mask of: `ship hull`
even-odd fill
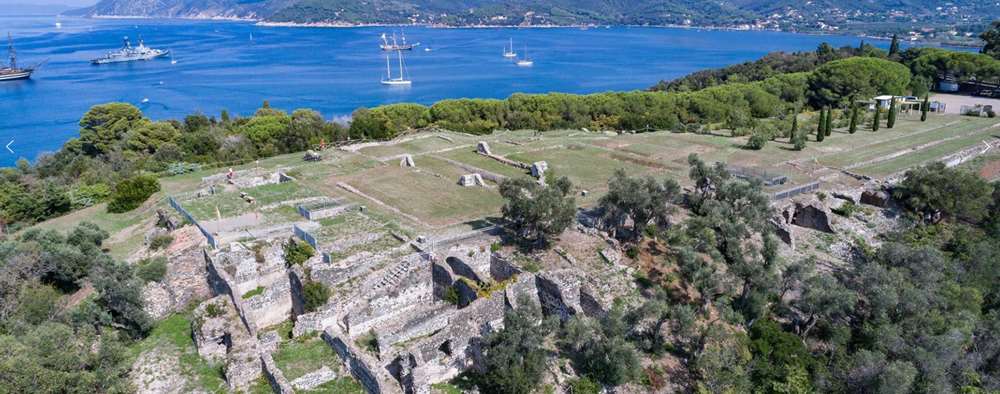
[[[29,79],[34,71],[32,70],[23,70],[23,71],[1,74],[0,75],[0,81],[5,81],[22,80]]]
[[[100,58],[91,60],[92,64],[96,65],[127,62],[151,60],[162,57],[166,56],[170,53],[165,51],[160,53],[143,56],[130,57],[110,58]]]

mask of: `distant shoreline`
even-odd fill
[[[308,28],[352,28],[375,27],[423,27],[437,29],[557,29],[561,28],[586,30],[615,27],[640,28],[658,28],[721,31],[746,31],[773,32],[819,36],[841,36],[856,37],[860,39],[887,41],[892,37],[875,36],[864,33],[846,33],[815,31],[798,31],[775,29],[716,26],[705,26],[674,24],[650,25],[611,25],[579,24],[557,25],[553,24],[533,25],[455,25],[424,23],[399,24],[395,23],[361,23],[339,22],[275,22],[254,18],[231,16],[180,16],[170,17],[148,16],[93,15],[84,18],[105,19],[135,19],[139,20],[168,19],[202,21],[226,21],[251,23],[263,27]],[[917,41],[903,41],[909,44],[919,44],[942,47],[965,48],[975,48],[979,46],[965,43],[952,43],[922,39]]]

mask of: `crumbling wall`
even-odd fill
[[[330,328],[323,332],[322,337],[325,342],[331,346],[347,366],[351,373],[365,389],[370,394],[379,394],[385,392],[392,392],[389,390],[383,391],[383,387],[374,371],[377,367],[376,363],[371,363],[349,347],[342,338],[340,334]]]

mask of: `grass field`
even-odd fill
[[[487,217],[498,216],[503,202],[495,187],[462,187],[457,184],[458,177],[476,168],[507,177],[528,176],[527,172],[475,153],[476,141],[487,141],[494,153],[525,163],[545,160],[555,174],[570,177],[577,189],[592,192],[586,197],[578,197],[578,204],[592,205],[606,189],[606,182],[616,169],[624,168],[629,174],[671,178],[688,185],[686,157],[695,152],[708,162],[719,161],[786,174],[795,185],[838,174],[843,167],[864,175],[883,176],[932,161],[988,140],[1000,138],[1000,120],[932,114],[925,123],[916,115],[900,117],[895,128],[873,132],[864,125],[853,135],[840,128],[823,142],[816,142],[811,134],[806,149],[795,152],[785,138],[770,142],[760,151],[742,149],[747,137],[727,137],[724,132],[708,135],[666,132],[614,135],[598,132],[562,130],[539,133],[531,131],[501,131],[485,137],[446,132],[352,152],[331,149],[323,152],[323,162],[304,162],[299,152],[232,167],[237,170],[258,168],[264,172],[282,169],[298,181],[243,190],[258,200],[256,207],[246,204],[234,191],[181,202],[198,220],[214,220],[216,205],[224,217],[261,210],[260,225],[299,220],[293,204],[281,205],[285,201],[324,195],[367,206],[375,224],[365,226],[366,231],[383,232],[389,226],[408,235],[423,231],[410,226],[437,228],[469,225]],[[142,243],[144,231],[133,231],[153,217],[156,208],[166,208],[167,195],[187,195],[202,187],[201,177],[225,172],[228,168],[207,168],[198,172],[160,179],[163,191],[135,212],[110,215],[102,204],[39,224],[38,227],[65,230],[82,221],[92,221],[113,234],[107,245],[116,257],[122,257]],[[336,241],[350,234],[352,227],[322,226],[319,237]],[[401,154],[413,154],[417,168],[399,168],[397,160],[377,160]],[[335,186],[342,181],[388,206],[383,206]]]
[[[343,179],[338,178],[333,181],[343,181],[378,200],[394,207],[407,214],[412,215],[433,226],[445,226],[497,214],[503,201],[495,190],[481,187],[464,187],[457,184],[458,178],[445,178],[429,172],[416,169],[388,165],[357,174]]]
[[[313,372],[325,366],[335,371],[340,371],[341,361],[332,348],[315,334],[287,340],[281,342],[276,352],[272,354],[275,363],[289,381],[296,379],[308,373]]]

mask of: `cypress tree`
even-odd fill
[[[825,129],[824,131],[826,113],[825,112],[825,108],[820,110],[817,127],[816,131],[817,135],[825,135]],[[823,139],[818,138],[818,141],[821,141]]]
[[[897,34],[893,34],[891,42],[889,49],[888,55],[891,56],[898,54],[899,50],[899,42]]]
[[[896,108],[895,97],[890,102],[889,112],[887,118],[887,128],[893,128],[896,120]]]
[[[818,124],[816,140],[818,142],[824,141],[826,133],[825,127],[827,122],[826,121],[828,117],[827,111],[823,108],[820,113],[819,124]]]
[[[833,116],[832,109],[828,109],[827,114],[825,120],[825,135],[827,136],[831,136],[832,132],[832,120]]]
[[[928,112],[929,110],[929,95],[925,95],[925,98],[921,107],[921,122],[922,122],[926,121]]]
[[[880,119],[880,109],[878,105],[876,103],[875,113],[873,118],[872,129],[873,132],[878,131],[879,127]]]
[[[850,118],[849,131],[850,134],[854,134],[857,130],[858,116],[858,107],[857,103],[852,101]]]
[[[796,136],[798,133],[798,123],[797,119],[798,117],[798,113],[797,110],[793,116],[791,128],[789,132],[789,136],[791,144],[792,143],[794,143]]]

